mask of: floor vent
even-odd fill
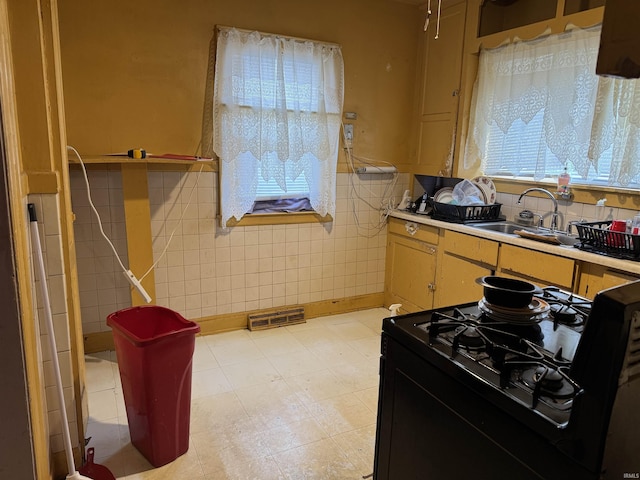
[[[302,323],[305,323],[304,312],[304,307],[294,307],[290,308],[277,310],[265,311],[248,315],[248,326],[249,330],[259,330],[284,326]]]

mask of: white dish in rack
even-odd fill
[[[497,195],[497,191],[495,186],[492,180],[485,176],[478,176],[471,180],[481,191],[484,197],[485,204],[494,204],[496,200]]]
[[[446,187],[441,189],[436,192],[433,198],[435,202],[441,203],[445,203],[449,204],[454,200],[453,193],[453,188],[449,187]]]

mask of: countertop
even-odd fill
[[[501,243],[514,245],[559,256],[604,266],[609,268],[626,272],[640,276],[640,262],[618,259],[598,254],[587,252],[571,246],[553,245],[520,237],[516,235],[511,235],[479,229],[469,225],[445,222],[433,219],[429,216],[397,210],[393,210],[389,216],[408,221],[458,232],[496,241]]]

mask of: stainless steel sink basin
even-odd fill
[[[569,246],[573,246],[577,243],[579,242],[579,238],[576,236],[570,236],[565,234],[559,233],[555,235],[557,239],[563,245]]]
[[[522,230],[530,233],[539,237],[540,238],[526,237],[527,238],[536,241],[551,243],[554,243],[550,238],[555,238],[561,245],[568,246],[574,246],[580,239],[576,236],[572,236],[559,232],[551,233],[549,229],[544,229],[531,227],[527,227],[511,222],[492,222],[490,223],[485,223],[471,224],[471,226],[480,229],[499,233],[507,235],[511,235],[515,236],[515,231]]]
[[[489,223],[471,224],[471,226],[484,230],[492,231],[501,233],[506,234],[514,234],[514,231],[518,230],[522,230],[526,228],[521,225],[509,222],[492,222],[494,223]]]

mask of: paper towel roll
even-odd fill
[[[397,171],[396,166],[368,166],[366,167],[360,167],[356,169],[356,173],[361,174],[383,174],[396,173]]]

